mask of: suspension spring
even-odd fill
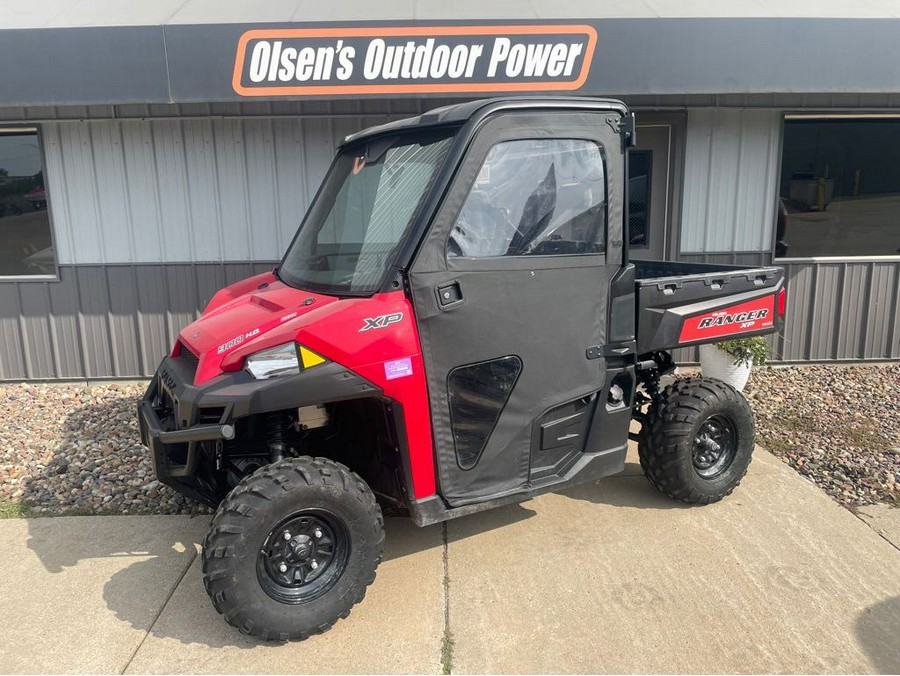
[[[292,422],[290,416],[286,413],[280,412],[278,413],[272,413],[267,416],[266,434],[270,457],[271,462],[276,462],[283,459],[288,447],[287,444],[287,433],[291,426]]]

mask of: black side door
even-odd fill
[[[608,374],[602,348],[606,346],[610,281],[622,266],[622,202],[624,162],[621,138],[615,128],[620,111],[504,111],[487,118],[473,138],[410,269],[410,282],[427,375],[440,490],[452,507],[528,490],[536,483],[561,480],[571,475],[584,455],[607,450],[611,444],[589,431],[605,401]],[[624,453],[627,420],[612,444]]]

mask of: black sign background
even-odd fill
[[[598,36],[585,82],[579,88],[558,89],[571,94],[604,96],[721,94],[900,93],[900,19],[780,18],[587,18],[575,20],[429,21],[427,26],[453,28],[477,26],[483,28],[590,25]],[[255,100],[235,92],[233,76],[238,44],[248,30],[296,30],[298,26],[339,31],[361,29],[386,32],[399,28],[423,28],[420,21],[236,24],[192,24],[0,29],[0,62],[9,65],[0,81],[0,106],[81,105],[135,103],[211,103]],[[494,82],[490,88],[472,92],[435,87],[343,95],[332,93],[288,95],[292,98],[344,99],[348,103],[364,97],[483,96],[506,91],[542,91],[519,83]],[[285,92],[263,96],[277,99]]]

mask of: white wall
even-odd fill
[[[389,120],[388,114],[259,118],[114,119],[44,122],[41,126],[56,246],[60,264],[148,263],[271,260],[280,258],[328,166],[337,143],[348,133]],[[687,122],[680,244],[681,252],[767,251],[771,248],[782,117],[778,110],[690,109]]]
[[[780,142],[782,123],[782,111],[767,109],[691,109],[688,113],[685,148],[684,192],[682,206],[680,251],[685,252],[770,251],[772,244],[780,155]]]
[[[389,120],[385,115],[346,117],[118,120],[48,122],[41,125],[56,247],[60,264],[136,263],[274,260],[281,257],[329,165],[337,143],[350,132]]]

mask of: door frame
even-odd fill
[[[666,260],[676,260],[679,253],[680,233],[684,169],[684,151],[687,111],[658,111],[635,108],[637,144],[640,144],[641,127],[658,127],[665,126],[669,128],[669,158],[667,172],[667,193],[663,250]]]
[[[590,356],[591,345],[605,344],[608,322],[610,269],[621,269],[623,193],[614,187],[625,179],[621,132],[610,121],[608,113],[619,112],[614,103],[561,113],[555,110],[502,111],[475,130],[409,268],[409,280],[428,383],[438,484],[442,497],[453,507],[529,491],[534,424],[560,404],[602,392],[608,387],[606,361]],[[602,253],[470,258],[447,256],[447,240],[458,213],[489,150],[499,142],[535,138],[585,139],[597,143],[606,160],[606,251]],[[448,378],[453,369],[510,355],[517,356],[525,363],[521,375],[493,426],[478,462],[470,468],[459,464],[453,435]],[[540,324],[549,334],[572,321],[568,305],[558,302],[559,290],[572,285],[590,302],[580,320],[585,332],[566,332],[557,353],[567,355],[561,369],[523,348],[529,316],[519,315],[507,326],[518,338],[508,346],[488,344],[488,353],[481,338],[470,340],[475,333],[486,330],[486,321],[471,321],[486,312],[486,299],[505,294],[537,303],[554,319]],[[599,436],[590,447],[585,441],[582,464],[591,462],[608,449],[587,452],[609,440]],[[442,305],[438,293],[443,285],[459,287],[459,299]],[[499,281],[503,278],[539,285],[523,296],[524,285],[503,286]],[[559,387],[545,392],[548,381]],[[559,278],[564,274],[571,278],[563,284]],[[499,283],[479,283],[495,277]],[[545,119],[553,114],[553,125]],[[449,342],[455,334],[459,343]]]

